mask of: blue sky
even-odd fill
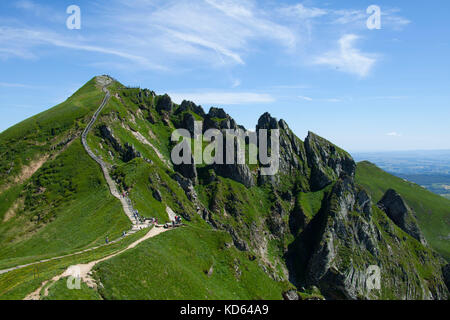
[[[267,110],[275,117],[284,119],[302,140],[310,129],[350,151],[450,149],[450,21],[448,15],[450,4],[447,0],[436,0],[432,2],[360,0],[336,1],[230,1],[208,0],[63,1],[13,0],[0,2],[0,131],[26,118],[61,102],[96,74],[110,74],[126,85],[136,85],[154,90],[160,94],[169,93],[177,103],[186,98],[192,100],[208,110],[210,106],[221,106],[240,123],[249,128],[254,128],[259,116]],[[78,5],[81,10],[81,30],[69,30],[66,26],[68,5]],[[365,24],[370,15],[365,11],[371,4],[381,7],[381,30],[369,30]]]

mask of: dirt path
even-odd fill
[[[43,282],[40,287],[25,297],[24,300],[39,300],[41,297],[41,291],[45,287],[43,296],[48,296],[49,290],[51,286],[59,280],[66,277],[73,276],[75,272],[77,277],[79,276],[81,280],[87,284],[91,288],[96,288],[97,286],[96,281],[91,277],[91,272],[94,266],[99,263],[110,259],[122,253],[135,247],[142,242],[148,239],[156,236],[164,232],[169,230],[162,227],[155,227],[149,230],[146,235],[132,243],[128,247],[108,256],[101,259],[90,262],[86,264],[73,265],[69,267],[61,274],[52,278],[52,279]],[[47,286],[48,282],[51,281],[51,285]]]
[[[0,275],[14,270],[20,269],[38,264],[61,259],[77,255],[95,250],[102,247],[116,243],[122,240],[124,238],[122,237],[112,241],[111,241],[106,244],[100,245],[86,249],[80,251],[65,255],[50,258],[41,260],[26,264],[2,270],[0,270]],[[134,231],[133,232],[129,232],[125,235],[128,236],[135,233]]]

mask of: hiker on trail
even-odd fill
[[[109,239],[107,235],[105,240],[106,244],[110,243],[109,242]]]
[[[122,236],[123,237],[125,237],[126,233],[126,231],[123,231]]]

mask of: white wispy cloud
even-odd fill
[[[292,16],[303,20],[317,18],[328,14],[327,10],[315,7],[307,7],[300,3],[293,5],[289,6],[280,8],[279,12],[287,16]]]
[[[240,86],[241,84],[241,80],[239,79],[233,79],[232,82],[232,86],[230,87],[235,88],[236,88]]]
[[[13,88],[30,88],[33,86],[26,85],[24,84],[14,83],[0,82],[0,87]]]
[[[302,100],[309,101],[313,101],[313,98],[306,96],[298,96],[298,98],[300,98]]]
[[[6,50],[0,50],[0,57],[2,52],[6,58],[9,55],[30,58],[36,57],[35,56],[32,50],[35,46],[46,44],[48,44],[59,47],[106,54],[115,56],[129,60],[149,69],[153,69],[164,70],[164,67],[153,63],[145,57],[109,48],[86,44],[79,40],[71,38],[67,39],[55,33],[41,30],[33,30],[20,28],[0,27],[0,43],[7,42],[11,47]]]
[[[300,3],[298,4],[282,7],[277,11],[288,17],[294,17],[297,19],[304,21],[321,20],[321,22],[326,23],[342,25],[353,25],[359,29],[366,28],[366,22],[369,16],[366,11],[366,9],[356,8],[339,9],[333,8],[323,8],[311,6],[307,6],[304,4]],[[396,8],[391,8],[381,7],[381,20],[384,28],[400,29],[411,23],[411,21],[399,15],[400,10]]]
[[[367,76],[376,62],[375,55],[361,52],[360,50],[354,47],[354,43],[359,37],[353,34],[348,34],[341,37],[338,42],[338,49],[328,52],[321,56],[317,57],[313,60],[313,64],[326,65],[342,71],[363,77]]]
[[[206,65],[220,66],[229,65],[244,65],[248,54],[257,50],[261,43],[276,45],[289,51],[296,46],[298,36],[289,27],[272,20],[271,15],[259,8],[256,2],[250,1],[223,1],[207,0],[195,1],[179,0],[175,1],[155,2],[141,1],[125,4],[115,1],[116,6],[108,6],[104,8],[109,18],[101,27],[116,31],[114,41],[124,46],[150,54],[161,63],[173,63],[189,61],[190,64],[199,63]]]
[[[299,99],[307,101],[317,101],[324,102],[335,103],[340,102],[343,100],[339,98],[314,98],[307,96],[298,96]]]
[[[397,137],[401,137],[402,135],[403,134],[393,131],[395,132],[391,132],[385,134],[388,136]]]
[[[237,105],[259,103],[270,103],[275,101],[274,97],[268,94],[255,93],[249,92],[215,92],[193,93],[178,93],[174,92],[169,94],[173,101],[180,104],[184,100],[188,100],[193,101],[198,104],[217,105]]]

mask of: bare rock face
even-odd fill
[[[449,291],[450,289],[450,264],[446,264],[442,269],[444,280],[446,285]]]
[[[357,191],[356,197],[357,211],[360,212],[364,213],[369,216],[372,212],[372,200],[365,190],[361,189]]]
[[[155,188],[155,189],[152,190],[152,195],[157,201],[162,202],[162,196],[159,190]]]
[[[238,164],[217,164],[213,165],[214,171],[219,175],[233,180],[243,184],[244,185],[249,188],[255,185],[255,179],[251,171],[247,165],[243,164]]]
[[[178,183],[184,191],[186,195],[190,201],[197,201],[197,194],[196,194],[192,180],[184,177],[180,174],[179,173],[175,173],[172,177],[174,180],[178,182]]]
[[[286,300],[294,301],[295,300],[300,300],[300,298],[296,291],[294,290],[290,290],[285,292],[281,295],[283,295],[283,299]]]
[[[191,113],[185,113],[183,117],[182,125],[181,127],[187,130],[188,130],[192,137],[194,137],[195,118],[194,117]]]
[[[196,166],[193,158],[191,154],[190,156],[191,158],[190,163],[182,163],[178,165],[173,164],[175,165],[174,166],[175,171],[179,172],[182,176],[188,179],[193,183],[191,184],[196,184],[197,182],[197,176],[198,178]],[[183,143],[187,143],[184,140]]]
[[[407,205],[401,196],[394,190],[390,188],[385,194],[378,204],[378,205],[388,216],[394,223],[407,233],[425,245],[427,244],[425,239],[420,230],[417,222],[413,212]]]
[[[124,162],[128,162],[136,158],[142,157],[140,152],[136,150],[135,146],[127,143],[125,143],[124,147],[121,153],[122,159]]]
[[[275,237],[282,238],[287,230],[288,227],[284,220],[284,218],[287,214],[280,203],[278,202],[276,203],[275,203],[271,209],[271,214],[268,218],[266,222],[268,227],[270,231]]]
[[[101,137],[104,138],[107,143],[111,145],[114,150],[119,153],[121,158],[124,162],[128,162],[136,158],[141,156],[140,152],[136,150],[134,146],[127,143],[122,146],[120,142],[114,135],[113,131],[108,126],[102,125],[99,128]]]
[[[99,128],[101,136],[108,142],[111,144],[114,149],[114,150],[119,151],[121,150],[121,146],[119,141],[118,140],[114,135],[112,131],[109,127],[105,125],[101,125]]]
[[[313,190],[320,190],[335,181],[344,174],[351,177],[354,177],[356,169],[356,164],[350,155],[330,142],[311,132],[309,132],[305,142],[306,154],[308,158],[308,163],[311,169],[311,175],[310,182]]]

